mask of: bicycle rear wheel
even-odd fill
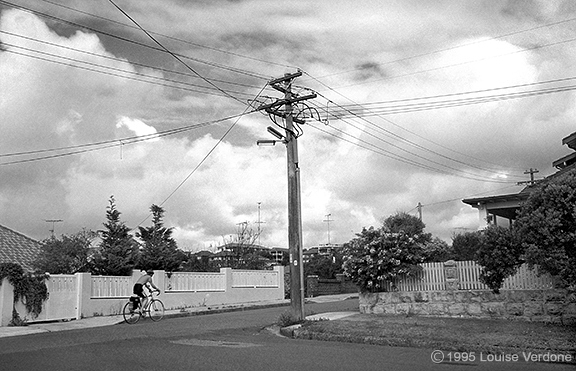
[[[139,310],[133,311],[133,303],[131,302],[127,302],[123,308],[123,315],[125,322],[129,324],[133,324],[139,321],[141,315]]]
[[[154,299],[150,302],[149,307],[149,314],[150,318],[154,321],[158,321],[162,319],[164,315],[164,311],[165,311],[164,305],[161,301],[157,299]]]

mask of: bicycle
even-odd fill
[[[142,316],[148,314],[150,318],[154,321],[159,321],[163,318],[165,309],[163,302],[153,296],[153,292],[152,290],[148,296],[147,294],[148,299],[146,305],[142,308],[142,300],[140,300],[137,308],[135,309],[133,308],[134,304],[132,301],[128,301],[123,308],[123,316],[126,323],[130,324],[134,324],[138,322]],[[159,295],[159,292],[156,294]]]

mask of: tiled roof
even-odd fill
[[[0,263],[4,263],[11,262],[20,264],[25,271],[33,272],[32,263],[40,251],[40,242],[0,225]]]

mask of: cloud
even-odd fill
[[[258,147],[255,140],[271,138],[265,128],[274,123],[257,112],[238,119],[219,120],[243,112],[244,106],[272,78],[301,67],[306,73],[296,81],[294,89],[301,93],[316,90],[320,97],[307,103],[319,110],[356,103],[402,101],[417,103],[411,98],[442,95],[550,80],[574,75],[574,45],[568,42],[526,51],[528,45],[544,45],[566,39],[567,30],[545,27],[540,31],[496,39],[500,35],[534,26],[526,20],[547,19],[566,7],[559,1],[547,7],[537,2],[524,14],[512,5],[486,6],[492,2],[469,3],[404,1],[400,3],[332,1],[299,2],[288,12],[280,2],[143,2],[125,4],[129,12],[147,29],[184,40],[180,41],[156,35],[170,49],[187,56],[188,69],[168,55],[115,38],[44,20],[27,12],[3,9],[0,20],[2,48],[0,52],[0,110],[3,124],[0,139],[0,223],[37,238],[47,237],[49,228],[44,219],[64,219],[56,228],[56,233],[74,233],[83,227],[101,229],[109,196],[114,195],[123,219],[131,227],[149,223],[149,207],[154,203],[165,208],[166,225],[175,227],[175,235],[181,248],[203,248],[235,233],[238,223],[247,222],[255,229],[259,202],[263,244],[287,247],[287,170],[285,146]],[[319,122],[309,118],[298,141],[302,188],[304,246],[327,242],[326,214],[331,214],[331,242],[345,243],[361,230],[400,210],[416,215],[416,205],[421,202],[427,230],[449,241],[453,232],[478,226],[478,212],[459,200],[482,192],[515,192],[514,181],[528,179],[522,172],[529,167],[541,169],[541,175],[552,174],[551,162],[567,153],[560,140],[573,131],[574,104],[571,92],[410,113]],[[151,43],[141,32],[42,3],[37,7],[131,40]],[[63,3],[119,22],[128,22],[112,8],[74,2]],[[190,89],[192,83],[213,88],[196,74],[207,77],[226,92],[242,92],[240,102],[221,95],[220,90]],[[187,90],[169,88],[167,79],[183,81]],[[130,144],[124,138],[147,135],[154,139]],[[262,92],[272,100],[283,95],[268,88]],[[186,131],[164,137],[165,130],[188,127]],[[54,159],[6,164],[51,155]],[[93,143],[106,143],[106,149],[93,150]],[[68,156],[74,150],[89,150]]]

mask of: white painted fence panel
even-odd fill
[[[250,287],[254,288],[261,287],[278,287],[279,283],[279,276],[277,271],[254,271],[232,270],[232,287],[238,288],[239,287]]]
[[[132,278],[128,276],[92,276],[91,281],[91,298],[96,298],[128,297],[132,295]]]
[[[223,273],[201,272],[176,272],[166,277],[166,286],[165,290],[168,292],[187,291],[197,292],[210,291],[226,291],[226,275]]]
[[[400,278],[396,284],[396,289],[399,291],[429,291],[444,290],[445,288],[444,268],[443,263],[422,263],[423,270],[416,276]]]
[[[51,275],[45,282],[50,297],[43,303],[42,311],[37,318],[28,318],[29,320],[40,321],[47,321],[76,318],[77,288],[77,277],[74,275]],[[26,311],[18,308],[19,313],[26,313]]]
[[[445,285],[446,281],[444,273],[444,263],[422,263],[423,270],[418,276],[412,277],[400,278],[396,284],[396,288],[393,287],[391,283],[387,283],[388,290],[392,291],[396,290],[401,291],[427,291],[446,290]],[[554,279],[548,274],[538,275],[538,268],[529,269],[527,264],[523,264],[518,270],[516,274],[504,280],[502,287],[503,290],[526,290],[549,289],[554,288]],[[487,286],[480,281],[481,266],[473,261],[456,261],[459,290],[490,290]]]

